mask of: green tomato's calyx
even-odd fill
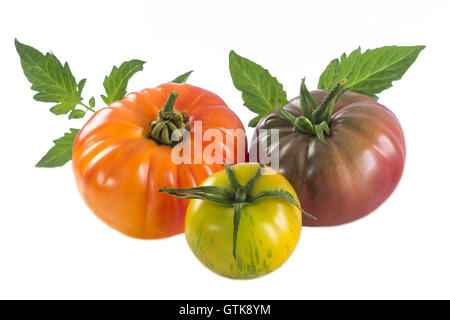
[[[281,107],[279,109],[282,115],[283,120],[287,121],[291,124],[293,129],[305,134],[316,136],[321,142],[325,143],[324,134],[328,135],[330,132],[329,128],[331,121],[334,107],[338,99],[345,91],[345,85],[348,81],[344,79],[339,81],[326,97],[324,101],[319,106],[305,85],[305,78],[303,78],[300,89],[300,108],[303,114],[302,116],[296,117],[289,113]]]
[[[245,203],[247,199],[247,193],[244,187],[242,186],[236,190],[235,199],[236,203]]]
[[[307,216],[316,220],[316,218],[303,210],[293,195],[287,191],[279,188],[271,189],[266,189],[261,191],[255,195],[253,195],[256,182],[259,180],[264,170],[264,165],[260,164],[257,171],[248,181],[245,185],[241,185],[238,181],[232,166],[225,164],[226,176],[230,187],[212,186],[203,186],[192,188],[181,189],[175,188],[169,188],[163,187],[158,192],[164,192],[177,197],[187,199],[198,199],[213,202],[220,205],[234,208],[233,237],[233,255],[236,260],[237,239],[238,231],[242,212],[242,208],[255,202],[265,198],[277,198],[285,200],[291,203]]]
[[[183,140],[183,130],[190,130],[189,118],[185,112],[182,113],[172,110],[178,95],[177,91],[172,91],[169,96],[163,108],[159,111],[156,119],[151,124],[151,132],[149,137],[157,142],[170,146],[173,146]]]

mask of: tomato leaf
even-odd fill
[[[233,51],[230,51],[229,58],[229,67],[234,86],[242,92],[242,98],[246,107],[250,110],[258,114],[258,116],[252,119],[249,124],[250,127],[255,127],[258,122],[264,115],[280,106],[286,105],[287,101],[286,94],[281,83],[274,77],[270,74],[268,70],[257,64],[239,55]]]
[[[94,106],[95,108],[95,98],[93,97],[91,97],[89,101],[89,106],[93,108]]]
[[[70,133],[65,133],[64,136],[60,138],[53,141],[55,145],[50,149],[47,153],[36,165],[36,167],[48,167],[46,168],[54,167],[58,167],[63,165],[72,159],[72,150],[74,141],[80,129],[70,129]]]
[[[73,109],[69,115],[69,119],[80,119],[84,117],[86,113],[86,111],[78,109]]]
[[[78,85],[73,75],[67,62],[63,65],[52,52],[44,54],[30,46],[21,43],[15,38],[15,46],[20,58],[23,71],[28,80],[32,84],[31,89],[38,92],[34,96],[35,100],[43,102],[54,102],[58,104],[49,110],[57,115],[69,113],[82,100],[81,95],[86,79],[82,79]]]
[[[76,107],[70,104],[61,104],[63,103],[56,105],[50,109],[51,112],[56,115],[61,115],[69,113],[72,110]]]
[[[344,89],[367,95],[376,98],[375,95],[392,86],[392,82],[401,79],[404,74],[416,59],[425,46],[387,46],[371,50],[367,50],[362,54],[360,48],[356,49],[347,56],[344,52],[339,59],[332,60],[320,77],[318,87],[320,89],[327,90],[331,90],[340,79],[347,79],[347,83]]]
[[[188,79],[192,73],[193,72],[192,70],[190,71],[185,73],[175,78],[175,79],[169,82],[173,83],[179,83],[177,84],[185,83]]]
[[[81,80],[80,81],[77,86],[78,88],[78,90],[81,96],[82,89],[83,90],[87,79],[83,79]]]
[[[129,61],[123,62],[119,67],[113,66],[110,75],[105,77],[103,84],[105,89],[106,95],[101,96],[104,102],[108,105],[113,102],[121,99],[125,96],[128,83],[132,76],[137,72],[143,70],[143,66],[146,62],[134,59]]]

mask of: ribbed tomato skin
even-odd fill
[[[194,121],[201,121],[202,127],[200,134],[211,128],[220,129],[223,142],[217,141],[224,149],[223,158],[232,153],[235,164],[238,150],[246,152],[247,143],[231,136],[235,143],[233,149],[227,148],[226,141],[230,129],[244,129],[240,120],[227,106],[224,101],[212,92],[187,84],[164,84],[157,87],[129,94],[124,98],[96,112],[80,131],[75,141],[73,149],[73,170],[77,186],[85,202],[98,217],[110,226],[128,236],[145,239],[164,238],[184,232],[184,221],[188,200],[180,199],[157,191],[164,186],[170,188],[190,188],[198,185],[211,174],[224,168],[220,163],[207,164],[204,157],[199,164],[194,164],[194,147],[192,147],[192,164],[175,164],[171,157],[172,148],[155,142],[148,136],[151,130],[150,123],[156,119],[158,111],[162,108],[171,91],[176,90],[179,94],[174,106],[174,111],[185,112],[190,117],[191,129],[191,144],[194,137]],[[209,143],[203,142],[203,148]]]
[[[356,220],[369,214],[382,204],[392,193],[400,180],[404,168],[406,153],[405,138],[400,124],[396,116],[388,109],[372,98],[356,93],[346,92],[339,99],[334,109],[330,129],[330,135],[326,136],[326,144],[322,143],[315,137],[294,131],[286,121],[280,119],[279,111],[272,112],[260,120],[250,147],[250,154],[256,151],[260,142],[264,139],[260,129],[280,129],[280,139],[278,145],[273,144],[271,148],[278,147],[280,151],[279,170],[289,181],[295,189],[304,209],[318,218],[317,222],[305,217],[303,224],[307,226],[328,226],[344,224]],[[293,100],[284,109],[296,116],[302,115],[298,98]],[[318,90],[311,93],[320,104],[328,92]]]

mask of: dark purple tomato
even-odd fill
[[[400,179],[404,168],[406,148],[402,128],[396,116],[388,109],[370,97],[352,92],[345,92],[338,100],[334,107],[329,127],[329,133],[324,136],[325,144],[315,136],[292,129],[292,124],[282,119],[280,110],[274,110],[262,118],[257,127],[251,143],[250,154],[255,153],[259,145],[269,135],[261,135],[262,129],[279,129],[279,141],[268,141],[267,152],[279,147],[279,172],[283,174],[293,186],[304,209],[316,217],[317,221],[305,218],[303,224],[309,226],[328,226],[344,224],[358,219],[372,212],[378,207],[392,194]],[[299,104],[299,98],[294,98],[283,109],[296,117],[302,116]],[[319,90],[310,92],[320,106],[329,92]]]

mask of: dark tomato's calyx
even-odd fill
[[[172,91],[167,99],[163,108],[159,111],[156,119],[151,122],[151,131],[148,137],[159,143],[164,144],[169,146],[173,146],[182,141],[184,132],[189,131],[190,129],[190,125],[189,118],[185,112],[178,112],[173,110],[174,105],[178,95],[178,91]]]
[[[315,124],[322,123],[324,120],[327,124],[331,124],[331,118],[333,110],[338,98],[342,95],[345,91],[344,87],[347,81],[348,80],[344,79],[339,81],[329,93],[326,97],[322,103],[313,113],[313,117],[317,123]]]
[[[245,185],[241,185],[238,181],[232,166],[225,164],[226,176],[229,187],[221,186],[201,186],[193,188],[180,189],[176,188],[169,188],[163,187],[158,192],[164,192],[177,197],[187,199],[198,199],[212,202],[224,206],[233,207],[234,212],[233,223],[233,255],[236,260],[237,238],[242,210],[242,208],[255,202],[265,198],[277,198],[285,200],[293,204],[302,212],[306,215],[316,220],[316,218],[303,210],[294,196],[286,190],[278,188],[272,189],[265,189],[254,195],[253,194],[256,182],[260,179],[264,169],[264,165],[260,163],[258,169],[254,175],[249,179]]]
[[[278,108],[282,115],[282,119],[288,122],[292,125],[292,129],[308,135],[316,136],[321,142],[326,143],[324,136],[330,134],[330,126],[334,107],[338,99],[345,91],[344,87],[347,81],[346,79],[341,79],[328,94],[321,104],[319,105],[305,85],[305,77],[302,80],[300,91],[300,108],[303,115],[296,117],[285,110],[283,107]]]

